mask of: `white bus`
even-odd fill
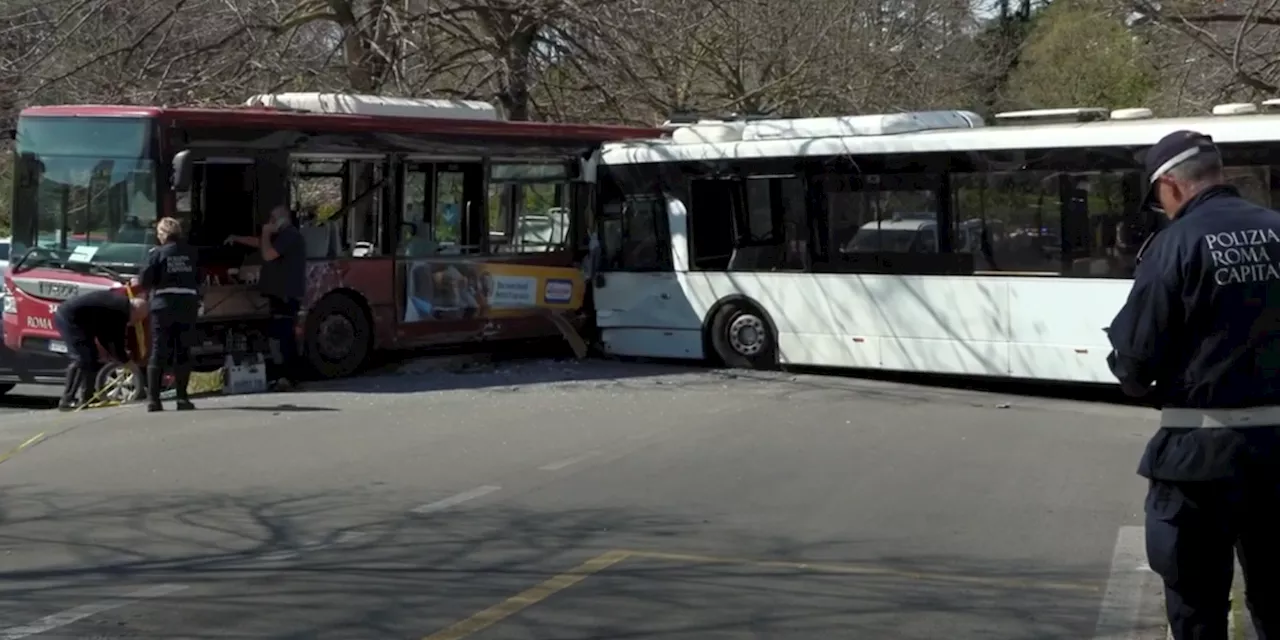
[[[1105,360],[1110,348],[1104,331],[1128,295],[1137,249],[1165,221],[1140,209],[1144,150],[1170,131],[1189,128],[1211,135],[1221,146],[1231,179],[1255,202],[1280,204],[1280,114],[1267,114],[1280,100],[1256,105],[1220,105],[1207,117],[1158,119],[1148,109],[1066,109],[1000,114],[990,126],[972,112],[954,111],[763,121],[705,121],[675,128],[667,138],[607,144],[600,160],[597,220],[601,249],[593,295],[605,351],[615,355],[707,359],[737,367],[768,368],[788,364],[1094,383],[1114,383]]]

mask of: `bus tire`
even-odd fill
[[[754,369],[773,369],[777,367],[777,349],[776,334],[765,315],[757,306],[741,301],[727,302],[716,314],[711,325],[712,346],[719,359],[729,368]]]
[[[368,312],[354,299],[346,294],[336,293],[324,297],[307,315],[304,337],[306,360],[316,374],[323,378],[338,378],[353,375],[365,365],[372,348],[372,324]]]
[[[133,362],[126,363],[110,362],[102,367],[97,373],[95,381],[95,389],[100,391],[112,385],[112,389],[99,399],[102,402],[112,402],[126,404],[141,400],[146,394],[146,377],[141,367]]]

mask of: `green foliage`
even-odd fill
[[[1006,88],[1006,97],[1012,108],[1102,107],[1117,108],[1143,106],[1157,88],[1158,74],[1145,59],[1142,45],[1115,15],[1110,14],[1097,4],[1086,0],[1057,0],[1037,14],[1017,67],[1010,76]]]

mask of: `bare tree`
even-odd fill
[[[968,98],[968,84],[950,75],[973,63],[971,37],[975,24],[966,1],[912,0],[877,2],[866,0],[755,0],[748,2],[723,2],[716,0],[644,0],[603,6],[593,30],[572,34],[580,45],[555,62],[538,97],[558,118],[592,114],[620,120],[650,122],[677,111],[761,113],[808,115],[960,105]]]
[[[1165,105],[1177,111],[1202,111],[1215,101],[1271,99],[1280,95],[1280,0],[1226,0],[1214,3],[1196,2],[1192,0],[1133,0],[1125,5],[1132,13],[1130,22],[1146,32],[1152,49],[1160,52],[1168,88],[1162,97]]]

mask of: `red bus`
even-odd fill
[[[12,266],[4,279],[4,344],[15,350],[66,352],[51,321],[58,303],[87,290],[124,287],[154,245],[154,221],[165,215],[183,220],[191,243],[198,247],[205,292],[194,357],[200,367],[219,367],[229,353],[265,353],[265,303],[253,288],[261,256],[253,249],[222,244],[229,235],[255,235],[273,206],[290,204],[307,241],[309,286],[299,323],[300,343],[309,364],[322,377],[341,377],[359,370],[372,351],[542,336],[557,331],[536,307],[580,309],[585,292],[579,265],[586,254],[594,168],[601,144],[611,140],[658,137],[659,129],[502,121],[487,103],[326,94],[278,94],[251,98],[245,106],[224,108],[97,106],[46,106],[22,110],[16,128]]]

